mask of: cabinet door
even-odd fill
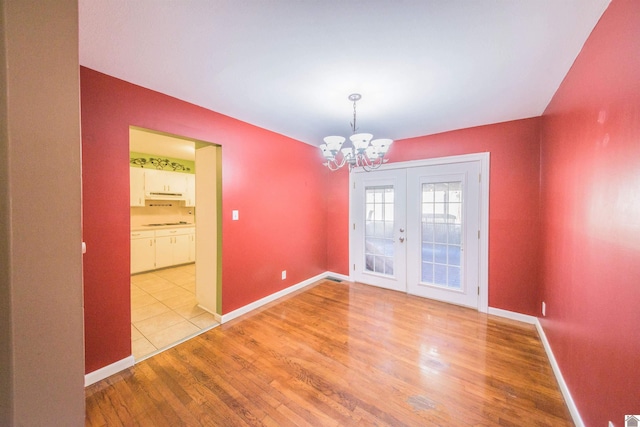
[[[176,172],[151,169],[145,169],[145,190],[147,194],[154,193],[168,193],[185,195],[187,188],[187,181],[186,174]]]
[[[154,238],[149,238],[131,239],[131,274],[155,269],[155,251]]]
[[[145,173],[145,191],[147,194],[152,193],[163,193],[168,191],[166,185],[164,181],[163,171],[152,169],[144,169]]]
[[[183,234],[174,236],[173,241],[173,264],[183,264],[189,262],[189,258],[190,236],[187,234]]]
[[[141,168],[136,168],[130,167],[130,206],[136,207],[145,206],[145,170]]]
[[[156,235],[155,242],[155,248],[156,268],[161,268],[173,265],[173,244],[174,236],[169,236],[157,237]]]
[[[195,174],[185,174],[187,186],[185,201],[185,207],[195,207],[196,203],[195,198]]]
[[[187,174],[177,172],[163,171],[165,174],[165,179],[168,187],[168,191],[172,193],[183,194],[184,196],[187,192]]]

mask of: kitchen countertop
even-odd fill
[[[188,223],[186,224],[179,224],[157,225],[148,225],[132,226],[130,230],[133,231],[139,231],[160,230],[165,229],[186,228],[195,227],[195,223]]]

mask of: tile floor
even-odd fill
[[[192,335],[218,324],[213,315],[198,307],[195,298],[195,263],[182,266],[163,269],[131,276],[132,332],[132,343],[133,355],[136,361]]]

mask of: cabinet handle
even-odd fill
[[[148,241],[150,242],[150,246],[153,246],[153,240]]]
[[[132,233],[132,236],[138,236],[141,234],[139,233]]]

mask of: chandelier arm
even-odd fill
[[[363,155],[362,158],[362,166],[364,170],[368,172],[368,171],[372,170],[372,166],[370,161],[366,155]]]
[[[332,159],[328,160],[325,164],[331,171],[335,171],[343,167],[346,163],[346,159],[343,155],[342,161],[338,161],[335,156]]]
[[[375,170],[379,168],[382,164],[382,163],[375,161],[377,162],[374,162],[369,166],[370,170]]]

